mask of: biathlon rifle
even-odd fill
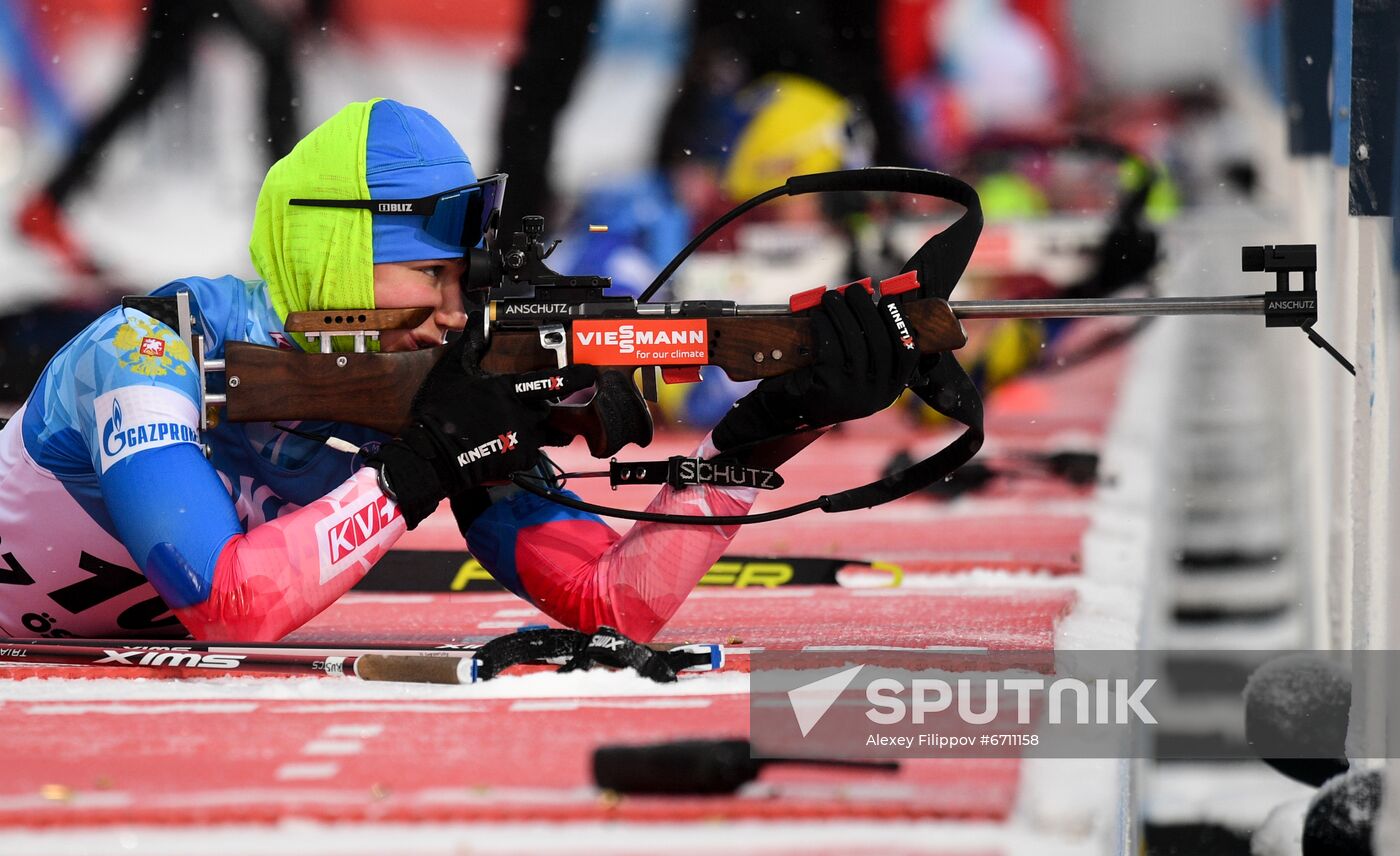
[[[718,366],[733,380],[756,380],[785,374],[810,364],[816,357],[808,312],[819,303],[824,287],[798,293],[781,305],[743,305],[721,300],[654,302],[650,300],[690,254],[719,229],[758,205],[782,196],[835,191],[893,192],[938,197],[963,206],[964,215],[923,243],[896,277],[850,284],[896,302],[924,359],[911,390],[936,410],[966,428],[942,450],[878,481],[769,512],[732,516],[667,515],[595,505],[566,495],[538,471],[513,474],[517,486],[567,506],[626,519],[718,525],[771,521],[813,509],[834,512],[870,507],[907,495],[949,474],[976,454],[983,440],[981,395],[951,354],[967,342],[961,321],[979,319],[1186,315],[1264,315],[1267,327],[1297,326],[1354,374],[1349,363],[1311,328],[1317,319],[1316,250],[1311,244],[1244,248],[1243,270],[1276,272],[1279,284],[1272,292],[1239,296],[961,301],[947,299],[967,266],[983,222],[974,188],[944,173],[902,168],[869,168],[799,176],[734,208],[694,237],[638,298],[608,294],[609,277],[562,275],[548,268],[542,217],[526,217],[508,245],[499,248],[489,232],[485,247],[469,250],[463,286],[481,305],[490,345],[480,365],[491,373],[514,373],[591,363],[601,370],[597,394],[589,403],[553,405],[551,427],[585,438],[594,457],[610,457],[629,443],[646,446],[653,430],[644,398],[654,399],[656,372],[670,383],[699,381],[701,365]],[[289,314],[285,327],[319,342],[319,354],[227,341],[222,360],[207,359],[184,293],[173,325],[190,343],[199,363],[204,414],[235,421],[324,420],[356,424],[394,434],[407,426],[411,399],[445,348],[398,353],[367,352],[366,341],[384,330],[417,327],[430,309],[303,312]],[[651,483],[780,486],[778,475],[728,455],[709,461],[678,457],[666,461],[612,462],[607,471],[563,475],[609,478],[613,486]],[[170,298],[127,298],[124,304],[154,314],[171,310],[149,303]],[[332,337],[351,337],[353,353],[334,352]],[[1302,272],[1302,288],[1290,289],[1291,272]],[[642,368],[643,390],[632,378]]]

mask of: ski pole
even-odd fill
[[[330,643],[285,641],[224,643],[193,640],[172,640],[45,638],[0,640],[0,661],[17,662],[216,669],[266,672],[352,675],[369,680],[464,684],[488,679],[515,665],[531,662],[563,664],[590,640],[588,634],[527,624],[520,631],[479,644],[455,641],[435,643],[390,642],[371,646],[347,646]],[[717,644],[660,644],[648,645],[681,672],[713,671],[724,667],[723,647]]]
[[[479,662],[472,657],[448,651],[378,652],[367,649],[320,649],[305,647],[184,644],[179,641],[150,646],[133,645],[128,641],[116,645],[94,644],[86,640],[72,642],[11,640],[0,644],[0,661],[7,662],[168,669],[207,669],[213,672],[266,672],[356,677],[363,680],[453,684],[475,683]]]

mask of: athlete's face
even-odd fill
[[[459,283],[464,270],[464,262],[461,258],[374,264],[374,292],[376,309],[428,307],[435,311],[420,325],[411,329],[382,331],[380,338],[380,350],[386,352],[410,351],[442,344],[447,331],[459,331],[464,328],[466,320]]]

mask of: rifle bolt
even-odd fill
[[[235,375],[227,378],[227,386],[230,388],[234,388],[238,387],[241,381],[239,377]]]
[[[782,359],[783,353],[780,349],[775,349],[771,352],[771,356],[774,360],[778,360]]]
[[[342,355],[342,356],[337,357],[336,362],[337,367],[343,368],[347,366],[348,362],[348,358]]]
[[[765,358],[764,354],[761,352],[754,352],[753,358],[756,363],[762,363]]]

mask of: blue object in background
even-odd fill
[[[668,261],[685,246],[689,238],[690,218],[672,196],[669,185],[661,174],[653,172],[585,192],[568,227],[563,232],[567,237],[549,263],[563,274],[611,276],[615,293],[638,296]],[[607,232],[588,232],[589,225],[606,226]]]
[[[1285,103],[1284,58],[1284,25],[1282,2],[1273,2],[1266,7],[1261,14],[1248,20],[1246,26],[1246,40],[1262,78],[1270,92],[1279,103]]]
[[[1334,0],[1334,21],[1332,116],[1333,120],[1332,143],[1333,163],[1341,168],[1349,164],[1352,62],[1352,0]]]
[[[78,137],[79,126],[55,82],[51,73],[52,64],[35,55],[35,46],[41,42],[25,17],[22,3],[0,3],[0,53],[9,58],[9,64],[24,102],[44,124],[67,144],[72,145]]]

